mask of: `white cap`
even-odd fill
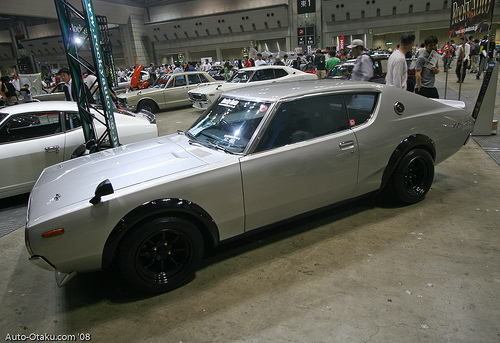
[[[347,48],[351,49],[359,46],[363,46],[364,48],[364,44],[363,40],[359,39],[354,39],[351,44],[352,45],[347,46]]]

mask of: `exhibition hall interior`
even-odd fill
[[[500,1],[416,0],[27,0],[4,2],[0,7],[0,255],[0,339],[7,341],[178,342],[326,342],[498,342],[500,338],[500,153],[499,120]],[[357,78],[367,60],[370,77]],[[396,74],[405,78],[399,87],[388,79]],[[428,87],[436,97],[421,92]]]

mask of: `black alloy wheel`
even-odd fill
[[[430,154],[426,151],[422,149],[415,149],[408,152],[401,160],[394,172],[392,180],[394,193],[396,200],[408,204],[416,203],[424,199],[432,184],[434,176],[434,162]]]
[[[125,279],[133,286],[141,290],[151,293],[161,293],[169,291],[182,285],[192,277],[202,261],[204,245],[202,235],[196,226],[181,218],[173,217],[157,218],[137,228],[125,238],[120,253],[119,268]]]

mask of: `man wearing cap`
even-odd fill
[[[351,75],[351,80],[358,81],[369,81],[373,76],[374,72],[373,63],[371,58],[368,54],[364,54],[364,44],[363,40],[359,39],[354,39],[350,45],[346,47],[351,50],[351,54],[356,58],[356,62]]]

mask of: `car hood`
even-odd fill
[[[187,138],[182,135],[172,135],[126,145],[74,159],[46,168],[41,174],[30,194],[30,209],[29,214],[30,220],[72,204],[84,201],[86,204],[94,195],[95,189],[102,181],[109,179],[115,192],[124,188],[159,178],[182,172],[234,157],[221,151],[217,151],[195,145],[190,145]],[[38,206],[33,206],[34,202]]]
[[[190,93],[205,94],[209,94],[215,92],[223,92],[235,89],[249,85],[251,83],[238,83],[223,82],[219,83],[212,83],[209,85],[196,88],[188,92]]]

